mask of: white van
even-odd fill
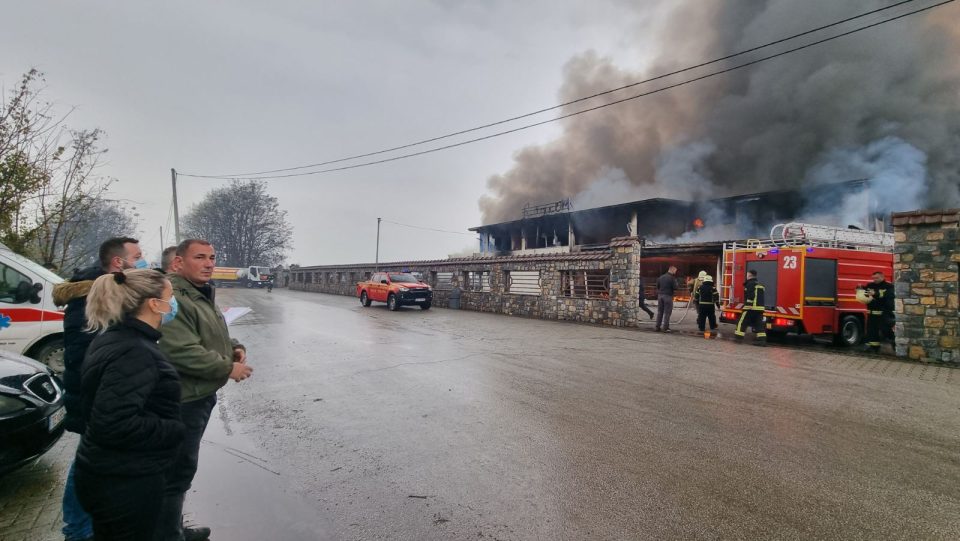
[[[49,366],[59,373],[63,371],[63,355],[64,351],[63,334],[64,312],[54,305],[52,294],[54,286],[65,280],[34,262],[12,251],[0,243],[0,349],[31,357]]]

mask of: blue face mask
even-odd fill
[[[140,259],[135,262],[134,267],[136,269],[144,269],[148,268],[149,264],[148,263],[145,259]]]
[[[170,300],[171,301],[167,301],[170,307],[170,312],[162,313],[161,326],[167,324],[174,320],[178,312],[178,305],[176,297],[172,296]]]

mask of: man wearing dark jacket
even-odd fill
[[[178,247],[174,264],[177,273],[167,275],[172,285],[179,309],[177,317],[164,327],[160,347],[180,375],[182,391],[181,417],[186,429],[184,441],[175,463],[168,473],[158,528],[154,541],[180,541],[186,539],[205,539],[211,534],[208,527],[194,527],[190,533],[182,524],[182,511],[186,492],[190,487],[198,467],[200,443],[216,401],[216,392],[231,379],[238,382],[248,378],[254,370],[246,364],[245,348],[231,340],[223,315],[215,303],[215,290],[210,284],[215,262],[215,249],[209,242],[196,239],[184,240]]]
[[[873,352],[880,352],[882,340],[893,342],[895,337],[893,329],[895,321],[895,289],[893,285],[885,280],[885,276],[882,272],[878,271],[873,274],[873,281],[863,287],[867,292],[871,299],[867,306],[868,313],[867,326],[867,349]]]
[[[77,271],[71,279],[54,287],[53,298],[56,306],[66,306],[64,316],[64,371],[62,375],[64,386],[64,404],[66,408],[65,429],[82,435],[85,428],[80,409],[81,399],[81,366],[88,348],[95,335],[86,331],[87,322],[85,314],[87,295],[95,279],[105,273],[146,266],[137,240],[129,237],[117,237],[103,242],[100,247],[98,265]],[[65,484],[62,506],[64,525],[62,531],[67,541],[93,539],[92,520],[77,500],[74,486],[75,466],[71,464]]]
[[[655,331],[669,333],[670,331],[670,320],[673,308],[673,301],[677,287],[676,278],[677,267],[670,266],[667,272],[657,279],[658,302],[658,306]]]
[[[747,275],[747,280],[744,285],[745,302],[742,313],[735,332],[735,339],[738,343],[743,341],[747,327],[751,327],[755,335],[754,345],[762,346],[766,345],[766,329],[764,317],[765,305],[765,288],[758,280],[758,273],[754,270],[748,270]]]

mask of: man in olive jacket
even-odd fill
[[[216,393],[230,378],[238,382],[250,376],[253,370],[247,365],[245,348],[231,340],[224,317],[215,303],[215,291],[210,282],[215,263],[215,249],[209,242],[191,238],[178,245],[174,265],[176,273],[168,275],[178,304],[177,317],[163,328],[159,346],[179,373],[182,391],[181,417],[186,428],[186,434],[178,458],[168,474],[160,520],[155,541],[203,540],[210,536],[209,528],[198,527],[185,529],[182,525],[182,511],[185,495],[191,484],[197,469],[200,443],[216,400]]]

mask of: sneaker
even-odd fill
[[[656,327],[655,330],[655,332],[661,332],[661,328],[660,327]]]
[[[207,527],[202,527],[195,526],[191,527],[183,527],[183,535],[184,541],[207,541],[211,534],[211,529]]]
[[[668,328],[662,330],[663,333],[672,333],[672,330]]]

